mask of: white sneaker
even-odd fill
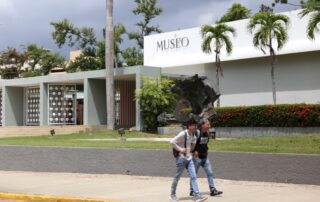
[[[197,196],[195,202],[201,202],[207,200],[207,197],[201,196],[198,197]]]
[[[177,195],[171,195],[169,198],[170,202],[178,202],[179,201],[177,197],[175,196]]]

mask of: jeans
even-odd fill
[[[199,197],[200,195],[197,181],[196,177],[196,173],[194,163],[192,160],[187,160],[184,158],[180,156],[179,155],[176,159],[176,173],[173,179],[173,181],[171,187],[171,195],[176,195],[176,189],[181,176],[185,168],[186,169],[187,169],[189,177],[190,177],[190,184],[192,188],[194,191],[196,197]]]
[[[215,187],[213,179],[213,173],[211,164],[209,160],[210,159],[204,158],[193,158],[193,161],[195,166],[196,174],[197,174],[200,167],[200,166],[203,167],[204,170],[206,174],[209,186],[210,191],[212,191],[216,188]],[[194,191],[193,187],[191,185],[191,181],[190,184],[190,190],[191,192]]]

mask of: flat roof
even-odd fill
[[[203,53],[201,49],[202,38],[200,32],[200,27],[193,28],[145,36],[144,41],[144,65],[150,66],[169,67],[198,64],[209,63],[215,62],[215,58],[214,53],[208,54]],[[318,51],[320,50],[320,35],[316,35],[316,40],[312,41],[307,38],[306,32],[309,16],[305,16],[304,18],[299,18],[298,13],[302,10],[297,10],[293,11],[281,13],[288,16],[291,22],[288,31],[289,40],[282,49],[276,52],[277,55],[291,54],[296,53]],[[264,54],[261,50],[254,47],[252,41],[253,36],[247,30],[248,19],[225,23],[230,26],[234,27],[236,31],[236,37],[230,36],[233,46],[233,52],[228,56],[223,48],[221,54],[221,61],[228,61],[253,58],[264,57],[269,56],[269,54]]]

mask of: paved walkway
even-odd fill
[[[161,202],[168,201],[169,189],[170,191],[171,178],[165,177],[150,177],[123,175],[95,174],[59,173],[25,172],[0,171],[0,192],[5,193],[40,194],[53,196],[74,197],[99,199],[107,201],[148,202]],[[302,202],[307,201],[310,202],[320,202],[320,186],[312,185],[303,185],[276,183],[238,181],[217,179],[216,184],[218,188],[224,191],[223,195],[219,197],[209,197],[208,202]],[[182,202],[194,201],[188,196],[189,182],[187,178],[182,178],[178,187],[177,194]],[[199,182],[200,188],[204,194],[208,196],[208,191],[206,179],[200,177]]]
[[[0,170],[9,171],[43,172],[62,173],[112,174],[124,174],[129,173],[137,176],[172,177],[175,172],[175,161],[170,150],[119,149],[81,148],[45,147],[14,146],[0,146]],[[320,155],[269,154],[255,153],[214,152],[213,152],[210,152],[209,157],[213,165],[215,178],[232,180],[247,181],[271,182],[320,185]],[[204,172],[200,168],[199,177],[204,177]]]

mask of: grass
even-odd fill
[[[119,136],[117,131],[108,132],[104,131],[105,132],[85,133],[65,135],[58,135],[53,137],[49,136],[42,136],[20,137],[12,137],[0,138],[0,145],[18,145],[41,146],[45,146],[68,147],[83,147],[106,148],[130,148],[153,149],[169,149],[170,145],[166,142],[142,141],[119,141]],[[125,138],[150,137],[160,137],[155,134],[136,132],[130,133],[126,131]],[[109,138],[116,139],[115,141],[105,140],[103,139],[111,139]],[[95,140],[100,138],[100,141],[89,141],[91,140]],[[171,137],[169,136],[160,136],[163,137]]]
[[[155,141],[119,141],[117,131],[109,132],[84,133],[67,135],[59,135],[54,137],[46,136],[24,137],[20,137],[0,138],[0,145],[18,145],[41,146],[77,147],[109,148],[122,148],[145,149],[151,149],[170,150],[171,147],[168,141],[161,142]],[[266,137],[244,138],[240,138],[220,140],[210,140],[209,145],[211,151],[224,151],[247,152],[279,153],[288,153],[311,154],[320,154],[320,134],[315,134],[313,135],[285,136],[277,137]],[[159,136],[155,134],[132,132],[126,132],[125,137],[129,138],[146,137],[174,137],[172,135]],[[107,138],[117,139],[112,141],[108,140],[104,140]],[[91,141],[98,139],[101,141]]]
[[[273,137],[267,137],[245,138],[240,138],[222,141],[214,141],[210,146],[211,150],[216,151],[228,151],[251,152],[276,153],[288,153],[311,154],[320,154],[320,134],[316,134],[312,135],[287,136]]]

